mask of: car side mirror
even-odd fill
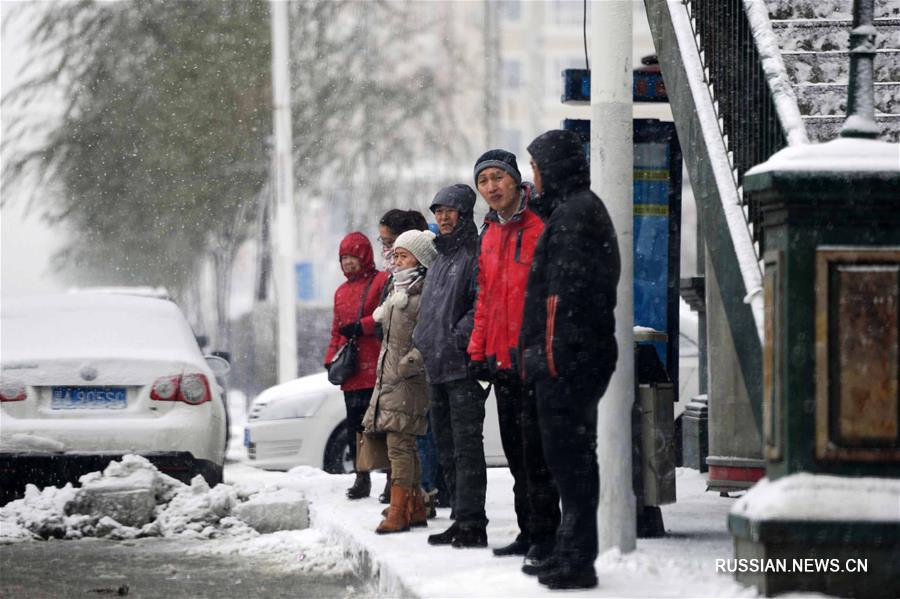
[[[230,364],[228,360],[214,353],[213,355],[208,355],[204,357],[208,365],[216,377],[223,377],[229,373],[231,369]],[[228,352],[221,352],[224,353]]]

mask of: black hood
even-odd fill
[[[476,200],[476,196],[474,191],[470,186],[463,184],[455,184],[443,188],[436,194],[429,208],[432,214],[437,206],[444,206],[455,209],[459,212],[461,220],[473,217],[473,212]]]
[[[464,184],[454,184],[440,190],[435,196],[430,208],[433,213],[438,205],[456,209],[459,213],[459,220],[453,231],[444,235],[438,235],[434,241],[435,246],[440,254],[451,254],[461,247],[474,242],[478,237],[478,230],[474,220],[475,191],[469,186]]]
[[[540,214],[549,216],[561,200],[567,195],[590,188],[590,169],[580,137],[572,131],[558,130],[551,130],[537,137],[527,148],[538,168],[542,185],[542,193],[531,201],[530,207]]]

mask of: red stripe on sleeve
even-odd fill
[[[555,321],[558,299],[558,295],[552,295],[547,298],[547,318],[545,338],[545,347],[549,372],[553,378],[557,378],[557,372],[554,359],[553,350],[553,344]]]

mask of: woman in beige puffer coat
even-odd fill
[[[410,526],[426,526],[425,502],[420,490],[421,471],[415,442],[416,436],[424,434],[427,426],[428,395],[422,354],[413,346],[412,334],[416,324],[425,275],[436,254],[431,231],[413,231],[402,232],[393,245],[395,261],[400,269],[394,273],[385,301],[373,312],[373,318],[382,324],[383,336],[381,350],[378,360],[374,392],[362,424],[366,433],[385,433],[391,469],[391,500],[387,515],[376,530],[379,534],[407,531]]]

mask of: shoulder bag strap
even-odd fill
[[[364,290],[361,301],[356,321],[360,321],[362,314],[364,310],[365,300],[366,302],[368,292],[376,277],[377,277],[377,272],[370,280],[367,284]]]

